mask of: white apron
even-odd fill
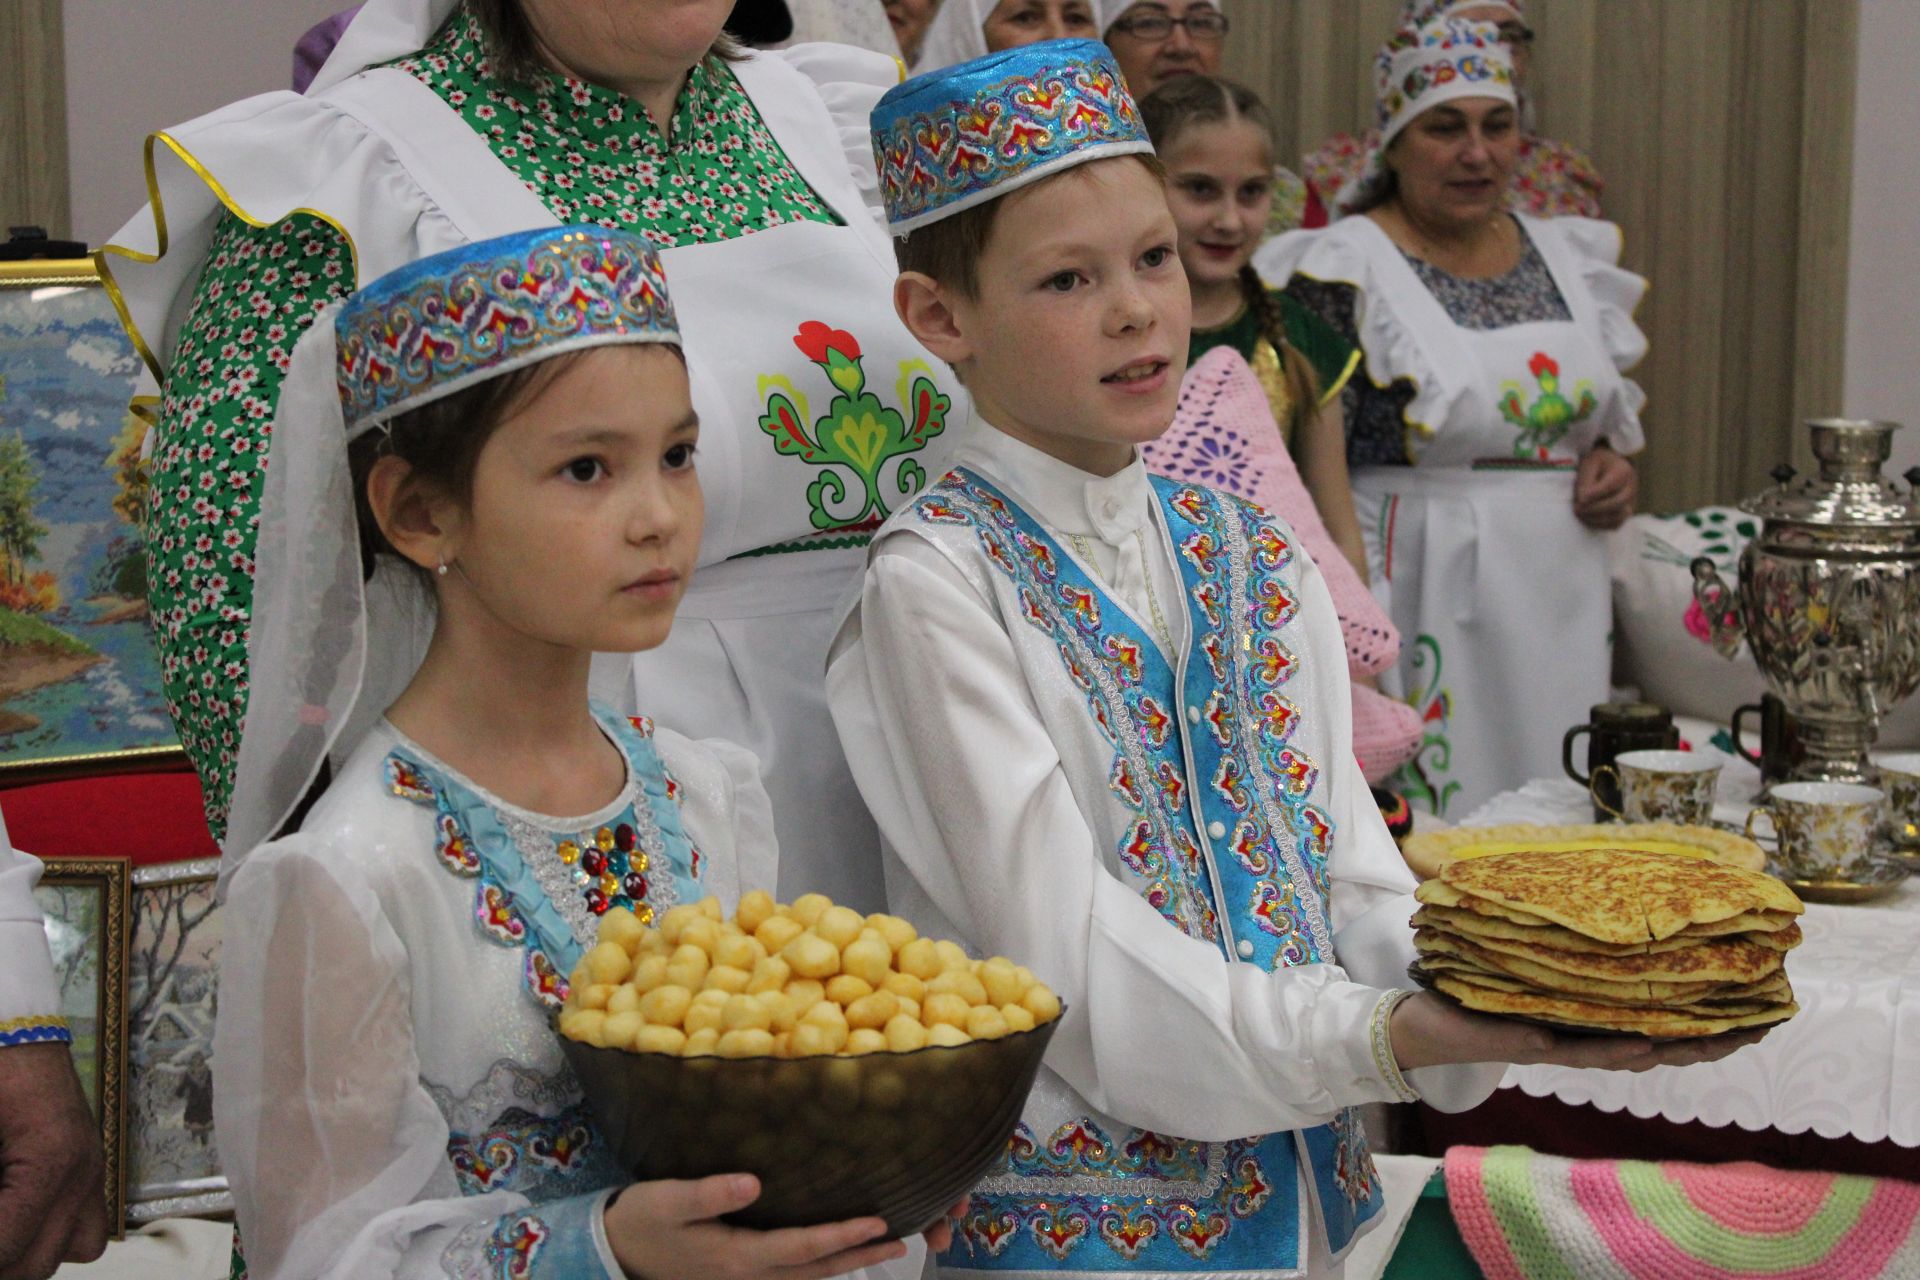
[[[1603,437],[1626,452],[1640,445],[1634,390],[1620,375],[1601,335],[1597,309],[1566,244],[1542,221],[1521,219],[1547,263],[1574,319],[1472,331],[1456,325],[1393,243],[1370,219],[1358,216],[1347,230],[1368,253],[1372,291],[1364,305],[1391,307],[1429,375],[1459,384],[1440,397],[1446,416],[1408,431],[1413,466],[1355,468],[1352,484],[1378,593],[1406,642],[1391,685],[1423,715],[1426,730],[1420,752],[1394,778],[1412,805],[1442,816],[1465,814],[1497,793],[1553,771],[1561,738],[1610,689],[1611,605],[1604,535],[1580,524],[1571,505],[1577,462]],[[1370,375],[1380,385],[1412,371],[1371,366]]]
[[[815,84],[780,55],[760,55],[731,67],[795,167],[846,225],[799,222],[716,243],[669,248],[661,254],[683,332],[695,407],[703,423],[699,462],[707,503],[699,568],[667,644],[632,661],[596,662],[595,695],[621,709],[639,704],[660,724],[693,736],[731,740],[756,752],[772,800],[781,855],[780,896],[817,890],[866,912],[885,906],[877,833],[851,779],[824,701],[824,666],[839,599],[858,581],[867,534],[943,468],[969,411],[956,379],[911,338],[891,309],[891,287],[897,271],[888,239],[855,183],[838,127]],[[557,222],[551,212],[430,89],[402,71],[374,68],[318,94],[382,140],[426,201],[421,210],[343,209],[363,280],[439,249]],[[362,707],[383,708],[418,663],[404,642],[374,646]],[[837,366],[838,385],[816,359],[825,341],[852,356],[858,375]],[[375,199],[368,182],[345,201]]]

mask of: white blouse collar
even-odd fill
[[[974,432],[957,459],[962,465],[976,467],[1013,493],[1034,518],[1051,530],[1068,537],[1093,535],[1116,547],[1150,523],[1154,500],[1148,473],[1137,451],[1128,466],[1110,476],[1100,477],[1060,460],[981,421],[984,430]]]

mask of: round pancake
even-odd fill
[[[1443,880],[1433,879],[1424,882],[1416,889],[1415,896],[1420,903],[1470,911],[1476,914],[1505,920],[1524,926],[1539,926],[1551,923],[1545,918],[1467,894],[1448,885]]]
[[[1522,958],[1480,948],[1463,940],[1423,931],[1415,935],[1415,946],[1423,955],[1438,954],[1463,960],[1485,971],[1521,980],[1537,990],[1637,1006],[1659,1005],[1672,1000],[1697,998],[1727,984],[1708,981],[1675,982],[1646,980],[1617,981],[1564,973]]]
[[[1749,942],[1778,951],[1787,951],[1800,944],[1803,935],[1789,916],[1783,929],[1693,935],[1688,930],[1667,939],[1636,944],[1614,944],[1595,941],[1557,925],[1518,925],[1506,919],[1460,908],[1423,905],[1411,916],[1414,927],[1429,927],[1463,936],[1471,940],[1502,939],[1601,955],[1647,955],[1693,947],[1707,937]]]
[[[1680,1011],[1628,1009],[1542,993],[1497,991],[1442,973],[1433,977],[1433,986],[1468,1009],[1491,1014],[1539,1019],[1572,1026],[1642,1034],[1657,1038],[1675,1038],[1710,1035],[1783,1021],[1799,1010],[1792,1001],[1755,1013],[1709,1016]]]
[[[1447,863],[1441,870],[1440,881],[1460,897],[1450,902],[1438,895],[1420,898],[1431,905],[1459,906],[1469,897],[1543,919],[1600,942],[1628,944],[1666,939],[1693,925],[1718,923],[1760,909],[1798,914],[1801,903],[1783,883],[1763,874],[1701,860],[1613,849],[1584,849],[1508,853]]]
[[[1779,969],[1782,954],[1776,949],[1738,939],[1700,941],[1689,946],[1647,954],[1605,955],[1552,948],[1529,942],[1503,938],[1460,937],[1462,941],[1486,950],[1517,957],[1559,972],[1615,982],[1658,981],[1673,983],[1751,983]]]

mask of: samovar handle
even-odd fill
[[[1722,656],[1730,659],[1734,657],[1743,638],[1742,628],[1735,608],[1736,592],[1724,581],[1710,557],[1700,555],[1692,561],[1690,567],[1693,578],[1693,596],[1708,624],[1711,644]]]

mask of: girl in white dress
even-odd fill
[[[229,861],[214,1063],[217,1136],[255,1278],[829,1276],[906,1256],[878,1218],[761,1234],[716,1221],[758,1194],[750,1176],[633,1184],[604,1147],[549,1023],[604,912],[619,905],[646,921],[675,904],[774,882],[771,810],[750,753],[724,742],[695,743],[588,701],[591,655],[636,653],[662,643],[696,560],[703,501],[693,462],[699,429],[659,260],[643,238],[590,226],[525,232],[426,257],[330,307],[296,349],[275,424],[260,571],[274,608],[255,618],[248,748],[295,771],[321,758],[359,697],[366,624],[362,558],[397,557],[407,587],[431,586],[432,642],[405,689],[351,750],[298,831]]]

